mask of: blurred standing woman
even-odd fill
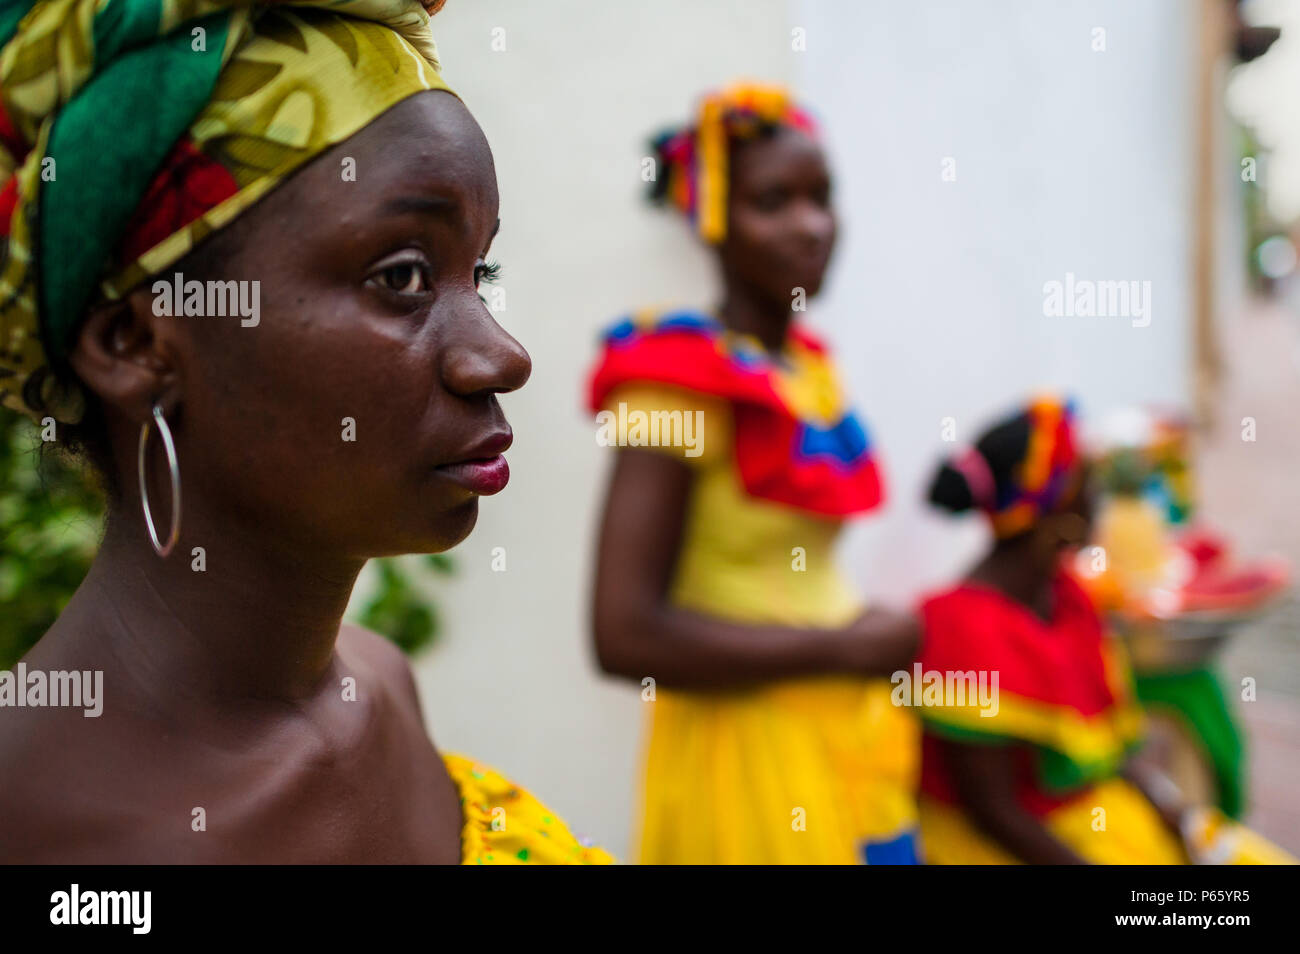
[[[1062,559],[1087,540],[1092,516],[1085,465],[1077,449],[1073,405],[1053,397],[1042,397],[987,431],[974,446],[949,459],[937,473],[929,496],[947,512],[981,511],[990,523],[996,542],[961,583],[923,603],[924,634],[919,664],[923,673],[977,673],[995,690],[979,702],[967,695],[924,706],[921,830],[927,862],[945,864],[1180,864],[1189,862],[1277,863],[1290,860],[1284,853],[1210,809],[1186,804],[1172,782],[1140,756],[1142,720],[1124,658],[1089,597]]]
[[[473,530],[480,498],[504,488],[511,433],[495,395],[522,387],[531,372],[527,352],[494,322],[475,290],[494,270],[486,259],[500,220],[491,150],[471,114],[441,80],[429,15],[442,0],[305,0],[263,5],[231,0],[40,0],[0,10],[0,227],[0,400],[37,418],[56,418],[60,443],[80,448],[106,487],[109,516],[91,572],[24,663],[28,673],[102,673],[101,711],[89,719],[75,708],[0,707],[0,861],[89,863],[606,862],[524,791],[472,760],[438,753],[425,729],[409,664],[390,642],[340,621],[359,570],[370,556],[447,550]],[[216,288],[239,299],[211,311]],[[183,279],[183,303],[166,293]]]
[[[795,321],[797,306],[820,291],[837,231],[826,159],[809,116],[777,88],[742,85],[705,97],[694,125],[658,138],[657,197],[689,215],[718,263],[723,299],[712,311],[641,312],[611,328],[591,380],[589,399],[607,442],[619,445],[604,511],[594,595],[594,640],[602,668],[643,685],[652,723],[645,763],[640,858],[646,863],[911,863],[915,860],[912,772],[916,740],[908,717],[889,703],[889,684],[877,677],[907,665],[915,646],[915,621],[864,604],[833,565],[833,545],[845,520],[878,507],[883,495],[873,447],[843,396],[825,345]]]

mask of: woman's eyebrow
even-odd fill
[[[412,213],[448,217],[459,210],[461,202],[448,196],[407,195],[390,199],[381,206],[380,213],[397,215]]]
[[[412,214],[431,215],[446,219],[452,217],[461,210],[460,200],[449,196],[429,195],[405,195],[388,200],[380,208],[381,214],[394,215]],[[484,249],[491,245],[500,230],[501,220],[498,215]]]

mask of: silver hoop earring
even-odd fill
[[[143,511],[148,531],[153,547],[160,557],[168,557],[178,539],[181,519],[181,486],[177,455],[171,432],[160,406],[155,403],[152,408],[152,417],[162,440],[170,473],[171,489],[171,522],[170,531],[166,544],[161,543],[151,511],[146,478],[146,454],[150,425],[147,420],[141,427],[138,449],[138,479]]]

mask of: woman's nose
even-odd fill
[[[442,376],[448,389],[463,396],[481,393],[502,393],[517,390],[523,386],[531,374],[531,359],[522,345],[497,324],[484,307],[480,305],[481,313],[471,323],[465,333],[443,351]]]
[[[834,216],[829,210],[814,203],[810,202],[801,206],[798,212],[796,226],[801,239],[808,243],[814,243],[821,244],[829,241],[835,230]]]

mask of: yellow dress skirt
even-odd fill
[[[688,693],[661,691],[652,707],[648,749],[644,765],[640,860],[648,864],[811,864],[914,863],[915,811],[910,779],[914,771],[914,725],[889,700],[889,686],[845,679],[809,679],[734,693]]]
[[[1172,832],[1138,788],[1123,779],[1115,778],[1099,784],[1048,814],[1042,823],[1060,841],[1093,865],[1180,865],[1192,862],[1182,840]],[[1017,860],[977,828],[960,809],[923,796],[919,808],[922,842],[927,863],[968,865],[1019,864]],[[1206,809],[1188,834],[1195,857],[1204,862],[1226,864],[1295,864],[1295,859],[1251,830],[1232,822],[1215,809]]]
[[[648,864],[829,864],[914,863],[919,726],[908,712],[890,704],[888,681],[830,676],[783,681],[734,691],[676,691],[660,687],[644,702],[650,726],[642,779],[639,859]],[[696,471],[670,600],[678,607],[740,623],[818,628],[841,628],[862,613],[863,606],[833,565],[833,547],[842,523],[745,495],[732,459],[728,406],[720,400],[659,385],[624,385],[610,398],[613,407],[704,410],[703,453],[686,461]]]

